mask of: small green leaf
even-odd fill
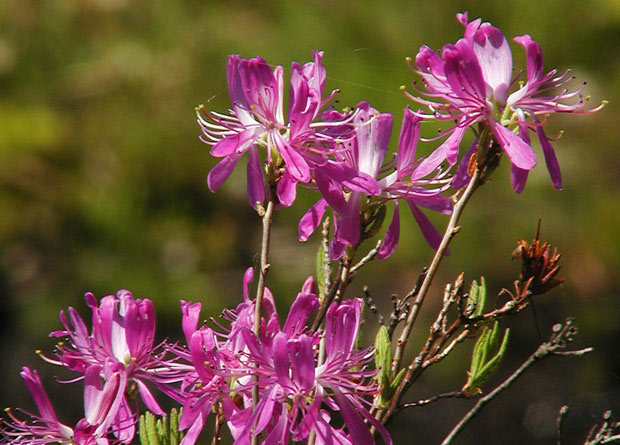
[[[385,386],[389,384],[390,378],[390,372],[392,356],[391,344],[386,326],[381,326],[377,334],[375,341],[375,361],[378,372],[378,381],[381,386]]]
[[[169,445],[178,445],[182,437],[179,431],[179,411],[175,408],[173,408],[170,413],[170,440]]]
[[[381,392],[379,403],[382,407],[390,399],[391,386],[390,388],[392,352],[391,349],[391,344],[388,332],[386,326],[381,326],[376,336],[375,343],[375,364],[377,371],[376,378]]]
[[[143,445],[149,445],[149,443],[146,432],[146,425],[145,416],[143,413],[139,418],[139,434],[140,444]]]
[[[320,302],[324,299],[326,292],[326,270],[324,260],[325,262],[325,255],[326,253],[324,248],[323,243],[319,243],[319,248],[317,252],[316,263],[316,273],[318,285],[319,295],[318,294]]]
[[[149,411],[139,417],[139,429],[138,433],[141,445],[178,445],[183,438],[184,434],[178,430],[180,411],[174,408],[170,411],[170,416],[163,416],[159,419]]]
[[[462,390],[466,394],[472,395],[481,391],[481,387],[497,370],[506,350],[509,336],[509,329],[506,329],[500,344],[500,335],[499,324],[496,320],[492,329],[486,326],[482,328],[482,332],[474,347],[470,369],[468,373],[468,379]]]
[[[486,300],[486,283],[484,277],[481,277],[481,281],[479,285],[475,280],[472,283],[469,294],[470,301],[470,305],[472,306],[470,318],[479,317],[483,312]]]
[[[160,445],[159,437],[158,437],[155,419],[155,417],[152,413],[147,411],[145,414],[146,422],[146,434],[148,441],[149,445]]]
[[[390,386],[393,392],[394,391],[395,391],[399,385],[406,372],[406,368],[402,368],[391,383]]]

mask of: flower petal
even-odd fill
[[[389,257],[393,252],[398,244],[400,231],[399,212],[398,202],[395,200],[395,205],[393,218],[387,231],[377,255],[378,259],[384,259]]]
[[[499,144],[515,166],[522,169],[529,170],[533,168],[536,164],[536,157],[531,147],[518,136],[508,129],[496,123],[492,123],[492,130]]]
[[[319,225],[328,206],[326,199],[320,199],[304,214],[299,223],[298,230],[299,236],[299,240],[303,242],[307,241],[310,236],[316,229]]]

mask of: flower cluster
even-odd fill
[[[72,427],[59,421],[36,371],[24,366],[22,376],[40,413],[21,412],[28,420],[10,410],[0,429],[0,443],[102,445],[134,441],[141,402],[154,415],[165,416],[154,388],[183,407],[178,429],[186,432],[181,445],[195,444],[210,414],[216,414],[215,444],[219,426],[225,421],[236,445],[306,443],[314,445],[372,445],[376,433],[389,445],[392,441],[384,426],[410,379],[411,368],[398,367],[424,294],[418,294],[411,310],[408,302],[396,303],[389,331],[383,326],[383,347],[359,347],[362,299],[345,297],[345,290],[358,268],[375,256],[384,260],[394,252],[400,236],[399,203],[406,202],[427,243],[438,251],[420,289],[425,293],[456,229],[459,213],[474,189],[483,183],[505,153],[512,165],[511,182],[516,193],[523,191],[529,171],[537,164],[529,133],[536,133],[555,189],[562,186],[557,156],[543,129],[544,115],[557,112],[592,113],[601,107],[586,110],[581,88],[568,91],[569,73],[544,72],[540,47],[528,34],[513,39],[526,50],[526,80],[516,84],[509,45],[501,30],[478,19],[470,22],[466,14],[457,15],[466,32],[455,44],[446,44],[440,53],[422,45],[411,67],[422,79],[424,87],[413,86],[423,97],[405,93],[420,109],[405,108],[395,152],[388,156],[394,117],[363,102],[341,111],[329,106],[337,91],[326,94],[323,53],[315,50],[311,63],[291,65],[287,113],[284,109],[284,68],[270,66],[263,58],[243,59],[237,55],[228,56],[227,77],[231,106],[227,114],[196,109],[203,140],[219,160],[208,174],[208,189],[217,191],[247,152],[247,189],[249,202],[263,220],[264,234],[256,298],[249,297],[255,270],[245,272],[242,301],[234,310],[224,310],[221,321],[200,323],[201,303],[181,301],[182,327],[186,343],[155,342],[155,308],[149,299],[135,299],[126,289],[98,300],[88,292],[85,301],[92,312],[91,330],[73,307],[59,313],[63,328],[50,334],[60,340],[53,356],[40,354],[45,361],[74,373],[69,383],[80,381],[84,384],[84,417]],[[281,324],[272,293],[265,284],[272,210],[294,205],[299,185],[318,193],[318,198],[298,222],[299,241],[306,241],[325,220],[317,278],[308,277]],[[557,255],[536,239],[533,248],[522,242],[524,294],[543,292],[559,284]],[[363,242],[380,234],[390,201],[394,214],[378,246],[352,267],[352,261]],[[421,125],[428,121],[455,122],[437,137],[423,140]],[[453,216],[443,238],[421,208]],[[392,360],[391,335],[397,323],[407,319]],[[425,156],[417,156],[420,142],[433,142],[448,136]],[[469,128],[473,131],[473,143],[464,155],[459,148]],[[340,260],[337,274],[330,269],[333,260]],[[324,218],[330,208],[334,218]]]
[[[58,441],[62,443],[96,444],[107,443],[105,438],[111,429],[117,443],[130,443],[134,436],[138,407],[135,398],[138,393],[148,409],[159,415],[165,414],[145,382],[149,382],[166,394],[173,396],[175,391],[168,385],[180,379],[179,373],[183,368],[165,358],[167,352],[161,346],[154,346],[155,330],[155,312],[153,304],[149,299],[134,299],[128,290],[120,290],[116,296],[109,295],[101,299],[100,304],[92,293],[85,294],[86,302],[92,311],[92,332],[88,332],[85,322],[74,308],[70,307],[67,315],[61,310],[60,317],[64,330],[51,332],[50,336],[64,339],[57,344],[54,358],[40,354],[45,361],[65,368],[79,374],[71,382],[84,380],[84,403],[86,415],[73,430],[58,421],[36,371],[25,368],[21,374],[41,413],[30,426],[14,417],[7,425],[15,431],[5,430],[8,437],[18,437],[24,443],[48,443]]]
[[[377,393],[376,383],[369,379],[376,373],[367,366],[373,357],[371,348],[358,350],[355,345],[361,320],[361,299],[331,304],[327,312],[324,338],[308,329],[307,321],[319,306],[312,276],[308,278],[292,304],[284,324],[280,323],[271,291],[265,288],[259,334],[253,333],[255,301],[248,296],[248,287],[254,272],[250,268],[245,275],[244,300],[235,310],[224,312],[231,325],[216,331],[209,326],[197,326],[201,305],[197,303],[182,302],[183,326],[189,349],[174,348],[178,355],[191,361],[193,368],[185,377],[181,393],[184,402],[180,428],[189,428],[183,444],[192,445],[196,440],[207,417],[214,409],[223,411],[236,444],[250,444],[252,436],[263,436],[262,443],[286,443],[306,440],[313,430],[316,435],[316,443],[371,444],[373,440],[364,419],[377,426],[389,444],[389,436],[370,414],[367,399]],[[332,426],[330,411],[341,412],[347,430]],[[258,398],[253,408],[252,389],[257,390]]]

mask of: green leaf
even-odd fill
[[[138,433],[141,445],[178,445],[183,438],[184,434],[178,431],[180,411],[174,408],[170,411],[170,416],[163,416],[159,419],[149,411],[139,417],[139,429]]]
[[[509,329],[506,329],[500,344],[500,335],[499,324],[496,320],[492,329],[486,326],[482,328],[482,332],[474,347],[470,369],[468,373],[468,379],[462,390],[465,393],[471,395],[481,391],[481,387],[497,370],[506,350],[509,336]]]
[[[146,434],[148,441],[149,445],[161,445],[159,439],[156,426],[155,417],[152,413],[147,411],[145,414],[146,422]]]
[[[479,317],[483,312],[486,300],[486,285],[485,278],[481,277],[480,285],[474,280],[471,286],[469,295],[470,299],[470,305],[472,305],[473,309],[471,313],[470,318]]]
[[[379,404],[384,407],[384,403],[390,399],[391,395],[389,394],[391,390],[390,384],[391,374],[391,365],[392,357],[391,344],[388,332],[386,326],[381,326],[376,336],[375,343],[375,363],[377,371],[376,378],[381,392],[380,397]]]
[[[406,368],[402,368],[391,383],[390,386],[392,391],[392,395],[395,390],[396,390],[400,383],[406,372]]]
[[[182,437],[181,436],[179,430],[179,411],[175,408],[173,408],[170,413],[170,445],[178,445]]]
[[[143,413],[139,418],[139,434],[140,444],[143,445],[149,445],[149,443],[146,432],[146,425],[145,416]]]
[[[324,264],[326,254],[323,243],[319,243],[319,248],[317,252],[316,263],[316,273],[318,285],[319,297],[320,302],[324,299],[326,292],[326,284],[327,280],[325,262]]]

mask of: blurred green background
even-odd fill
[[[540,163],[521,196],[511,192],[506,162],[472,200],[419,325],[416,348],[424,338],[443,285],[464,270],[469,281],[485,274],[492,294],[511,286],[520,269],[509,257],[517,239],[534,237],[538,218],[542,218],[542,237],[563,251],[564,286],[536,300],[536,315],[530,310],[505,324],[514,327],[508,356],[494,383],[521,362],[540,343],[536,322],[546,338],[553,323],[574,315],[581,330],[576,346],[594,345],[596,351],[585,358],[553,358],[535,368],[482,413],[456,443],[554,443],[556,413],[564,402],[573,408],[568,418],[569,443],[582,443],[589,428],[610,407],[620,416],[620,312],[617,279],[620,268],[620,213],[618,137],[620,77],[620,4],[617,0],[513,2],[417,1],[257,1],[5,0],[0,3],[0,299],[1,404],[35,409],[18,374],[24,363],[41,371],[62,419],[72,425],[81,416],[79,383],[72,393],[50,379],[58,372],[34,355],[35,348],[51,354],[53,344],[46,333],[59,328],[58,310],[72,305],[88,318],[82,295],[90,290],[100,297],[124,287],[157,303],[159,339],[180,337],[179,299],[202,301],[205,318],[239,302],[243,270],[255,263],[259,242],[260,222],[247,203],[243,167],[214,196],[206,189],[206,175],[215,162],[200,141],[193,108],[203,102],[208,109],[225,111],[229,105],[225,73],[226,55],[236,52],[245,57],[261,56],[288,69],[291,61],[309,62],[312,49],[324,49],[328,90],[340,88],[339,105],[346,106],[365,99],[381,111],[392,112],[398,124],[407,101],[398,88],[415,79],[403,61],[424,43],[436,49],[463,36],[454,14],[465,10],[502,28],[508,38],[528,32],[542,46],[546,69],[572,69],[580,82],[586,80],[593,107],[606,98],[611,104],[592,116],[555,115],[547,122],[548,135],[565,135],[554,143],[564,176],[564,191],[553,191],[538,148]],[[300,246],[296,238],[296,222],[317,196],[303,189],[295,206],[276,213],[269,283],[284,310],[314,266],[317,237]],[[390,294],[406,294],[431,254],[408,212],[402,211],[403,234],[395,255],[388,261],[371,263],[351,289],[352,296],[366,283],[382,309],[388,310]],[[437,443],[472,403],[460,400],[402,412],[391,425],[396,443]],[[471,348],[469,343],[423,377],[407,397],[411,400],[461,388]],[[521,47],[512,44],[516,68],[525,66]],[[437,225],[446,224],[447,218],[432,216]],[[375,336],[369,321],[368,342]]]

